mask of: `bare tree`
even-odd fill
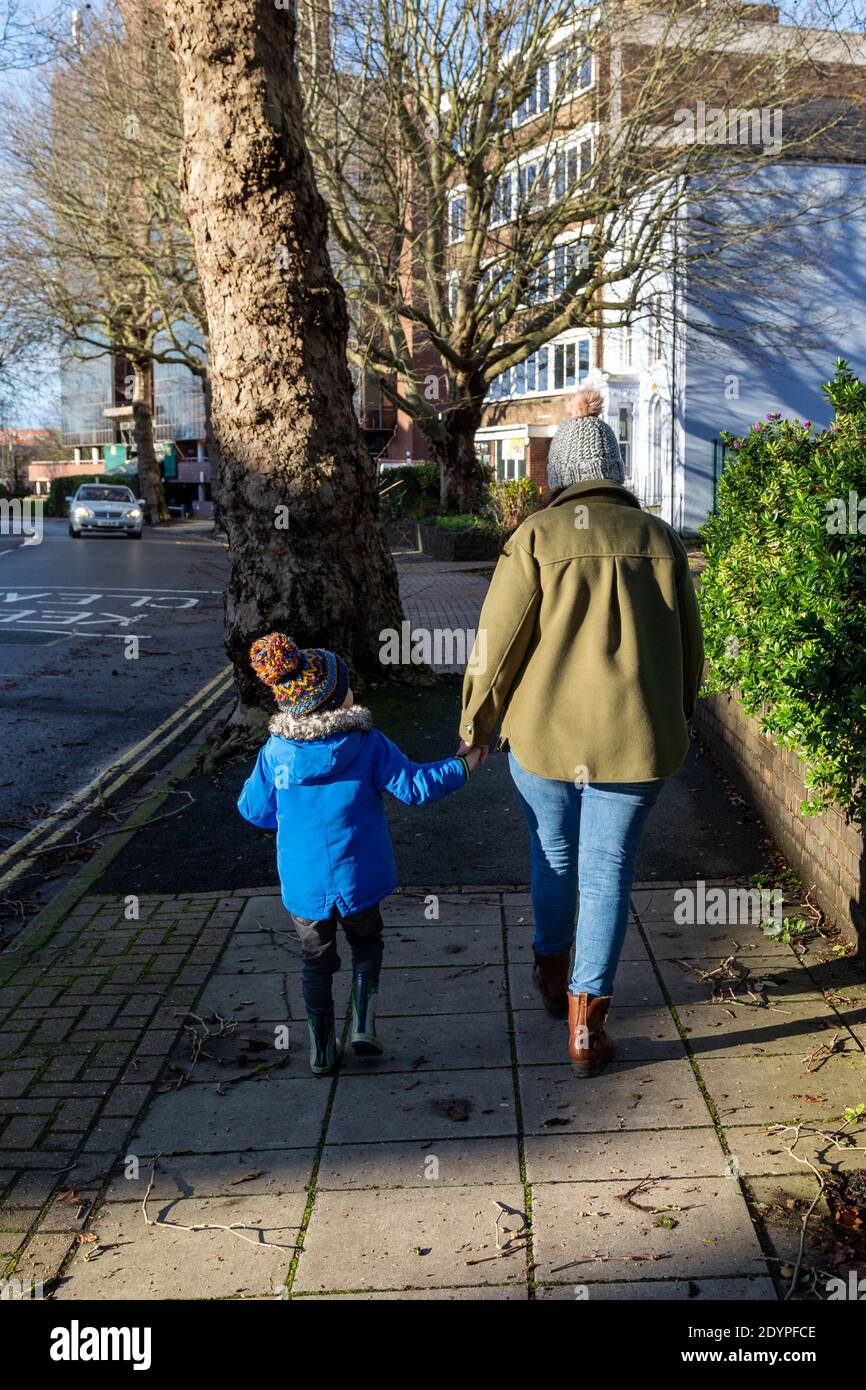
[[[42,334],[68,352],[77,346],[86,357],[102,350],[127,358],[132,368],[131,406],[138,470],[150,521],[168,518],[154,443],[152,411],[154,362],[181,362],[204,379],[207,370],[202,331],[204,319],[188,227],[180,210],[177,177],[181,133],[175,69],[165,43],[161,13],[145,0],[91,21],[42,86],[28,92],[8,109],[1,149],[8,194],[0,214],[0,280],[19,326],[40,324]]]
[[[213,423],[221,454],[220,495],[222,519],[229,537],[230,569],[226,606],[226,643],[236,668],[239,699],[235,720],[244,723],[263,695],[248,666],[249,643],[269,627],[284,626],[298,641],[335,646],[362,674],[379,672],[378,633],[400,621],[395,571],[378,522],[375,475],[355,418],[346,353],[348,319],[343,295],[328,260],[326,210],[316,188],[303,132],[295,53],[296,19],[293,6],[275,6],[272,0],[165,0],[166,21],[179,66],[184,122],[182,186],[208,319]]]
[[[837,34],[839,15],[853,15],[849,6],[821,12],[822,30],[810,28],[804,11],[797,24],[775,25],[773,7],[718,0],[661,0],[648,6],[619,0],[577,10],[567,0],[304,0],[303,91],[317,178],[330,208],[340,276],[357,304],[356,366],[380,374],[384,388],[421,427],[441,468],[445,503],[467,511],[473,506],[477,473],[473,441],[491,383],[570,327],[615,327],[647,312],[648,291],[665,273],[704,276],[725,263],[719,251],[800,225],[819,211],[797,200],[763,197],[756,173],[776,162],[813,153],[846,116],[858,92],[864,51],[859,36]],[[780,144],[782,115],[810,111]],[[828,111],[818,100],[830,75],[838,102]],[[706,131],[706,111],[724,116],[724,131]],[[676,237],[685,221],[701,230],[695,240]],[[736,215],[736,189],[749,200],[748,216]]]

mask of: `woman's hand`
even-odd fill
[[[471,771],[477,766],[483,764],[489,754],[489,746],[473,745],[462,741],[457,751],[457,756],[464,756],[469,764]]]

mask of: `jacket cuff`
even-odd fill
[[[470,778],[471,774],[471,769],[465,756],[461,755],[457,755],[457,760],[462,764],[466,780],[467,782]]]

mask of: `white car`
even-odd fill
[[[69,503],[69,535],[76,539],[86,534],[98,534],[119,533],[135,539],[141,539],[143,523],[143,501],[136,498],[128,487],[118,485],[82,484]]]

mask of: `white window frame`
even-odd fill
[[[578,329],[557,337],[543,345],[516,367],[509,369],[506,385],[508,389],[492,395],[489,389],[485,399],[487,403],[498,403],[529,398],[565,395],[575,390],[588,376],[592,369],[592,350],[593,334],[585,329]],[[546,352],[546,369],[547,385],[542,389],[528,387],[521,391],[515,390],[515,378],[520,371],[525,381],[532,375],[531,359],[537,359],[539,352]],[[574,380],[557,387],[555,383],[556,362],[554,357],[558,348],[563,350],[563,376],[567,366],[568,349],[573,349],[574,365]],[[580,369],[580,358],[583,354],[587,360],[582,376]],[[539,363],[535,360],[536,374]],[[580,352],[585,345],[585,353]],[[502,374],[496,380],[501,381]]]
[[[466,189],[464,185],[450,191],[448,198],[448,224],[447,229],[449,246],[456,245],[463,241],[465,237],[466,217]],[[454,210],[456,205],[462,201],[463,206],[462,218],[459,223],[459,235],[455,235],[455,221]]]

